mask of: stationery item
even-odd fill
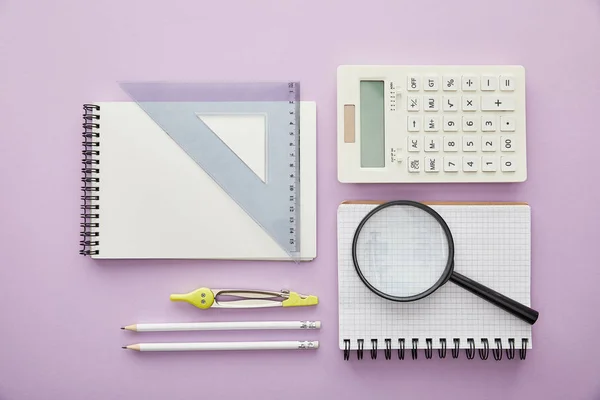
[[[185,323],[146,323],[130,325],[120,328],[125,330],[139,332],[157,332],[180,331],[203,331],[224,330],[224,331],[233,330],[312,330],[321,328],[321,321],[244,321],[242,322],[207,322]]]
[[[182,294],[172,294],[169,298],[173,301],[182,301],[191,304],[200,309],[217,308],[251,308],[284,307],[311,306],[319,304],[317,296],[311,295],[304,295],[284,289],[280,291],[252,290],[226,289],[211,289],[203,287],[188,293]],[[224,297],[221,301],[218,296]]]
[[[355,269],[359,277],[372,292],[388,300],[401,302],[418,301],[432,294],[447,282],[451,282],[463,288],[531,324],[535,323],[538,317],[538,312],[483,285],[459,273],[454,270],[454,242],[451,231],[443,218],[432,208],[422,203],[404,200],[385,202],[371,210],[360,222],[355,232],[352,244],[352,258]]]
[[[300,101],[297,83],[269,84],[157,84],[123,85],[133,101],[93,103],[84,106],[83,210],[81,253],[96,258],[188,258],[310,261],[316,256],[316,105],[312,102]]]
[[[424,182],[521,182],[527,180],[526,121],[526,92],[525,71],[522,66],[504,65],[459,66],[451,65],[425,66],[391,65],[342,65],[337,71],[338,178],[340,182],[364,183],[385,182],[419,183]]]
[[[262,342],[227,342],[183,343],[142,343],[121,347],[124,349],[134,350],[143,352],[170,351],[207,351],[230,350],[315,350],[319,348],[319,341],[266,341]]]
[[[406,210],[406,216],[391,207],[381,208],[363,223],[362,233],[356,234],[357,229],[367,215],[385,202],[344,202],[338,209],[339,348],[344,351],[344,358],[348,360],[353,352],[362,360],[364,350],[370,351],[371,358],[376,358],[379,350],[383,350],[386,359],[390,359],[393,351],[401,359],[405,359],[405,350],[409,349],[414,360],[422,350],[428,360],[436,349],[440,358],[445,358],[448,351],[456,359],[464,349],[466,357],[488,359],[491,350],[495,360],[514,358],[518,349],[520,359],[525,359],[527,350],[532,348],[532,325],[528,322],[447,280],[452,272],[439,275],[441,269],[446,270],[448,262],[453,262],[453,270],[526,307],[530,307],[530,207],[524,203],[425,203],[445,221],[453,242],[447,241],[446,233],[437,220],[429,213],[423,214],[417,230],[406,231],[401,229],[409,214],[425,213],[424,208]],[[398,280],[398,271],[380,267],[390,260],[409,267],[411,286],[403,286]],[[413,301],[396,301],[396,297],[417,296],[429,290],[429,295]],[[430,264],[442,259],[447,261],[436,273],[431,273]],[[355,257],[366,282],[361,279],[353,260],[353,244],[356,239]],[[448,247],[432,250],[431,244],[446,241]],[[398,227],[387,233],[382,228],[391,223]],[[436,289],[430,289],[432,281],[445,283]],[[399,263],[412,257],[413,264]],[[449,259],[451,245],[455,254]],[[392,295],[387,298],[376,291]],[[426,253],[427,259],[419,258]],[[430,234],[437,229],[437,235]]]

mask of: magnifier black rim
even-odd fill
[[[352,258],[355,269],[362,282],[374,293],[383,298],[397,302],[408,302],[418,300],[428,296],[434,292],[448,280],[453,271],[454,263],[454,244],[452,235],[450,230],[444,219],[434,210],[430,207],[422,203],[409,200],[394,200],[379,205],[369,212],[360,222],[355,232],[352,245]],[[399,297],[390,295],[379,290],[369,283],[369,282],[364,276],[360,268],[357,258],[357,242],[363,227],[370,218],[378,212],[392,206],[411,206],[416,207],[426,212],[436,219],[441,226],[446,236],[448,244],[448,260],[444,271],[438,281],[427,290],[416,295]]]

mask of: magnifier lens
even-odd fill
[[[449,243],[443,228],[433,216],[420,208],[408,205],[398,205],[384,208],[372,215],[364,224],[357,239],[356,253],[358,264],[365,280],[377,290],[389,296],[400,298],[407,298],[419,295],[437,285],[446,271],[449,258]]]

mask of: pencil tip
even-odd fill
[[[122,327],[119,329],[123,330],[126,328]]]
[[[122,346],[122,349],[127,349],[127,347],[126,346]]]

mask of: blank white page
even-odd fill
[[[99,234],[98,259],[202,259],[291,260],[290,256],[211,177],[134,102],[100,102],[99,172]],[[301,189],[300,231],[301,261],[310,261],[316,257],[316,102],[301,102]],[[252,140],[252,136],[240,135],[240,141]]]
[[[385,348],[385,339],[391,339],[392,350],[399,348],[399,339],[404,339],[405,349],[412,349],[412,339],[418,339],[417,348],[422,349],[427,347],[426,340],[431,339],[432,349],[441,348],[440,339],[445,339],[448,351],[454,347],[453,339],[460,339],[460,349],[469,348],[468,339],[473,339],[476,348],[484,348],[482,339],[488,339],[490,351],[496,348],[495,339],[501,339],[503,349],[509,349],[509,339],[514,339],[515,349],[521,349],[522,339],[527,339],[527,349],[532,347],[531,326],[525,322],[450,282],[445,284],[430,296],[413,302],[401,303],[384,299],[371,292],[362,282],[356,272],[352,261],[351,248],[355,229],[366,214],[376,206],[375,204],[340,204],[338,211],[339,348],[344,350],[344,339],[350,340],[352,350],[356,350],[359,338],[364,340],[364,350],[371,349],[371,340],[376,339],[378,349]],[[462,274],[526,305],[530,306],[530,207],[526,205],[455,205],[431,205],[445,219],[454,237],[455,253],[455,271]]]

